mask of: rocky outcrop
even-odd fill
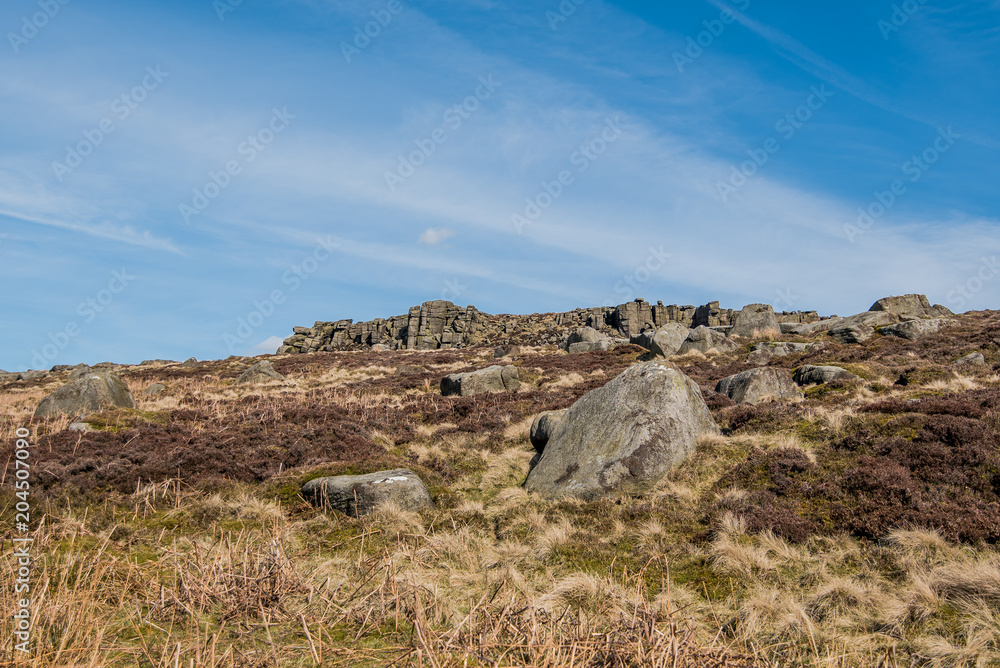
[[[858,376],[840,367],[834,366],[821,366],[805,365],[795,370],[793,377],[794,381],[800,385],[808,385],[832,382],[838,380],[857,380]]]
[[[631,338],[630,342],[645,348],[655,355],[666,357],[677,353],[691,331],[680,323],[669,323],[655,330],[648,330]]]
[[[716,385],[715,392],[728,396],[733,402],[740,403],[757,404],[769,398],[778,400],[785,399],[802,398],[801,394],[788,371],[783,369],[769,367],[748,370],[722,379]]]
[[[510,365],[505,366],[495,365],[489,367],[470,372],[446,375],[441,382],[441,391],[443,396],[461,396],[466,397],[484,393],[512,391],[517,390],[519,386],[518,370],[516,366]]]
[[[941,305],[931,305],[926,296],[921,294],[908,294],[900,296],[895,296],[883,298],[875,302],[868,311],[881,311],[890,313],[903,320],[914,319],[939,318],[954,315],[949,309]]]
[[[60,388],[42,400],[34,413],[35,417],[51,417],[59,414],[78,415],[94,412],[111,407],[135,408],[134,400],[127,387],[118,376],[110,372],[93,372]]]
[[[751,304],[746,306],[739,312],[731,329],[727,334],[731,337],[753,338],[761,336],[765,332],[780,333],[779,323],[771,306],[764,304]]]
[[[602,387],[587,393],[567,410],[549,438],[537,463],[526,478],[525,489],[549,497],[573,496],[589,500],[616,494],[641,494],[647,492],[673,467],[686,459],[693,450],[700,435],[719,431],[696,383],[670,364],[659,359],[634,365]]]
[[[558,313],[536,313],[528,315],[488,314],[479,311],[473,306],[461,307],[444,300],[426,302],[403,315],[356,323],[351,320],[319,321],[311,327],[296,327],[277,352],[283,354],[352,349],[386,345],[391,349],[426,350],[483,346],[559,344],[570,330],[580,327],[591,327],[610,337],[628,339],[650,329],[657,329],[669,323],[678,323],[687,328],[695,326],[724,327],[733,325],[737,313],[730,309],[720,309],[717,301],[701,307],[655,304],[638,299],[617,306],[588,308]],[[809,323],[820,319],[815,311],[776,313],[778,323]]]
[[[582,327],[576,329],[568,335],[566,339],[560,344],[560,348],[571,354],[582,353],[610,349],[613,344],[611,337],[598,331],[591,327]]]
[[[267,382],[271,380],[283,380],[286,378],[276,371],[270,361],[266,360],[261,360],[244,371],[234,382],[234,384],[251,384]]]
[[[303,497],[314,504],[326,508],[332,508],[352,517],[367,515],[375,511],[383,503],[390,501],[405,510],[414,511],[434,506],[427,488],[417,475],[406,469],[395,469],[363,475],[325,477],[308,481],[301,489]]]
[[[678,354],[685,354],[692,351],[696,351],[706,354],[711,352],[722,353],[731,352],[740,346],[721,333],[704,326],[700,326],[691,330],[687,338],[678,350]]]

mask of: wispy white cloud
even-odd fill
[[[439,245],[456,234],[453,230],[446,228],[428,228],[422,233],[418,239],[419,243],[427,245]]]

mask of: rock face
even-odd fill
[[[658,482],[671,468],[684,460],[693,450],[700,435],[719,431],[696,383],[670,364],[658,359],[633,366],[602,387],[587,393],[567,410],[546,443],[537,464],[528,475],[525,488],[548,497],[574,496],[590,500],[613,494],[643,494]]]
[[[832,366],[822,366],[804,365],[796,370],[793,376],[794,381],[800,385],[806,385],[824,383],[830,382],[836,380],[851,380],[858,379],[858,376],[840,367]]]
[[[135,408],[133,397],[127,387],[116,374],[108,372],[94,372],[59,388],[41,402],[35,412],[35,417],[49,417],[61,414],[77,415],[98,411],[110,407]]]
[[[931,305],[926,296],[921,294],[907,294],[907,295],[887,297],[876,301],[868,311],[882,311],[890,313],[904,320],[913,319],[938,318],[953,315],[952,311],[941,305]]]
[[[530,441],[537,452],[541,454],[555,429],[561,422],[563,417],[568,409],[562,409],[563,410],[547,411],[542,413],[535,417],[530,428]]]
[[[751,304],[744,307],[737,316],[731,330],[727,333],[731,337],[753,338],[767,331],[776,333],[780,332],[779,323],[771,306],[764,304]]]
[[[793,380],[791,375],[787,370],[776,368],[759,368],[749,370],[721,379],[715,387],[715,392],[724,394],[737,403],[757,404],[768,398],[781,399],[800,398],[802,395]]]
[[[483,393],[513,391],[520,386],[517,367],[510,365],[505,366],[494,365],[477,371],[446,375],[441,382],[441,391],[443,396],[461,396],[465,397]]]
[[[712,352],[724,353],[736,350],[739,346],[724,334],[700,325],[690,331],[687,338],[679,348],[678,353],[683,354],[695,350],[705,354]]]
[[[703,306],[651,304],[640,298],[617,306],[576,309],[568,312],[521,315],[491,315],[479,311],[473,306],[461,307],[446,301],[431,301],[410,309],[408,314],[355,323],[351,320],[318,321],[311,327],[296,327],[278,350],[279,354],[338,350],[385,345],[393,349],[421,350],[514,344],[527,345],[558,344],[569,330],[579,327],[591,327],[611,337],[628,339],[648,329],[657,329],[669,323],[678,323],[687,328],[700,325],[712,327],[733,325],[737,313],[730,309],[721,309],[716,301]],[[809,323],[820,319],[815,311],[794,311],[775,315],[779,323]]]
[[[927,334],[935,332],[943,327],[954,323],[954,321],[944,318],[935,318],[933,319],[911,320],[882,327],[879,332],[884,335],[889,335],[907,339],[911,341],[915,341]]]
[[[434,506],[431,497],[425,485],[416,474],[406,469],[395,469],[365,475],[325,477],[308,481],[302,488],[302,495],[315,505],[332,508],[350,516],[357,517],[370,514],[381,504],[390,500],[405,510],[416,510]]]
[[[690,333],[690,329],[679,323],[669,323],[655,330],[648,330],[631,338],[630,342],[645,348],[654,354],[662,357],[666,357],[677,353]]]
[[[261,360],[244,371],[234,382],[234,384],[248,384],[261,383],[273,380],[283,380],[286,378],[276,371],[270,361],[266,360]]]

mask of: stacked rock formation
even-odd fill
[[[473,306],[461,307],[444,300],[431,301],[411,308],[408,314],[356,323],[350,320],[316,322],[312,328],[295,327],[293,335],[285,340],[277,353],[301,353],[385,346],[389,349],[424,350],[519,344],[534,345],[560,342],[571,331],[581,327],[590,327],[609,337],[630,339],[647,330],[660,328],[669,323],[679,323],[688,328],[702,326],[724,329],[733,326],[740,311],[720,308],[717,301],[703,306],[650,304],[641,298],[618,306],[577,309],[568,312],[519,315],[483,313]],[[778,323],[798,324],[815,322],[821,319],[815,311],[775,313]]]

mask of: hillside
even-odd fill
[[[385,666],[893,666],[980,666],[1000,661],[1000,311],[948,315],[932,306],[917,316],[893,312],[894,303],[851,320],[785,314],[785,325],[726,340],[740,313],[706,325],[729,345],[668,355],[664,361],[697,383],[720,433],[700,436],[694,451],[647,492],[587,500],[530,493],[522,486],[537,456],[529,434],[536,415],[565,408],[653,355],[646,348],[620,340],[675,319],[610,331],[629,306],[569,318],[517,316],[505,339],[497,316],[471,316],[488,335],[442,350],[372,348],[382,337],[351,349],[198,362],[108,366],[130,388],[136,407],[107,409],[84,416],[33,417],[40,400],[71,380],[72,369],[0,380],[1,427],[9,457],[19,428],[30,426],[34,517],[34,574],[43,598],[35,607],[33,666]],[[389,503],[358,518],[310,504],[299,491],[312,478],[398,469],[412,470],[428,487],[434,506],[417,511]],[[773,369],[776,375],[834,365],[849,373],[826,382],[797,384],[794,397],[739,404],[716,390],[721,379],[757,369]],[[517,367],[517,390],[443,397],[442,378],[498,364]],[[587,352],[567,353],[564,337],[588,322],[612,338]],[[268,360],[282,379],[241,384],[234,382],[252,363]],[[1,492],[8,517],[18,500],[8,484]],[[16,557],[4,550],[4,568],[16,572]],[[534,321],[545,339],[522,337]],[[15,610],[14,593],[5,587],[2,604]],[[14,632],[9,615],[0,625],[6,639]]]

